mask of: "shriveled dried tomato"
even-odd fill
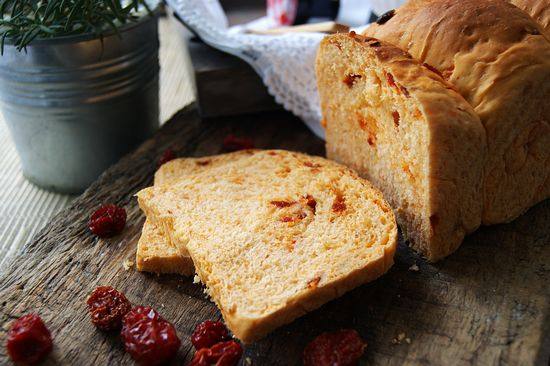
[[[202,348],[196,352],[189,366],[209,366],[213,365],[218,366],[235,366],[241,358],[243,353],[243,350],[240,344],[232,340],[224,342],[220,342],[209,348]]]
[[[28,365],[35,364],[43,360],[51,351],[53,347],[51,334],[40,317],[35,314],[28,314],[18,319],[12,324],[8,334],[7,348],[8,354],[14,363],[19,364],[24,364]]]
[[[332,205],[332,211],[336,213],[339,213],[345,211],[347,207],[346,205],[345,198],[341,193],[338,193],[335,197],[335,198]]]
[[[351,366],[356,365],[363,354],[367,344],[359,335],[355,330],[341,330],[333,333],[323,333],[308,344],[304,350],[303,357],[303,362],[304,366]]]
[[[207,320],[197,325],[191,337],[191,341],[195,348],[198,350],[211,347],[217,343],[228,340],[230,338],[229,333],[225,325],[221,322],[217,321],[213,321]]]
[[[362,78],[362,75],[358,74],[348,73],[350,74],[347,74],[343,80],[343,82],[348,86],[346,87],[351,88],[356,84],[357,80]]]
[[[138,364],[145,366],[162,364],[174,358],[181,344],[180,340],[173,325],[161,317],[152,307],[138,306],[127,313],[123,320],[123,325],[121,334],[125,349]]]
[[[89,310],[92,322],[96,327],[102,330],[108,331],[120,329],[122,325],[122,319],[131,309],[131,304],[124,294],[109,286],[100,286],[95,289],[89,297],[87,301],[87,305]]]
[[[315,199],[310,195],[309,194],[305,196],[306,203],[309,208],[310,208],[315,215],[316,212],[316,207],[317,203]]]
[[[111,204],[107,204],[102,206],[93,213],[90,218],[89,225],[90,230],[99,237],[106,238],[111,237],[119,233],[124,229],[126,221],[126,212],[124,208]]]
[[[159,159],[157,165],[159,167],[168,162],[169,161],[173,160],[177,157],[176,156],[173,150],[169,148],[165,150]]]
[[[232,152],[241,150],[252,149],[255,147],[253,142],[250,138],[242,137],[238,137],[232,134],[230,134],[224,138],[223,143],[223,150],[227,152]]]

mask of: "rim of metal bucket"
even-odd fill
[[[50,38],[34,39],[27,47],[47,45],[52,45],[66,43],[74,43],[92,40],[101,38],[97,34],[91,33],[85,33],[83,34],[73,35]],[[110,29],[105,31],[102,35],[103,39],[111,36],[128,32],[144,23],[157,19],[161,12],[160,2],[157,6],[149,12],[144,13],[137,21],[127,23],[117,31]],[[5,38],[5,45],[13,46],[13,38]],[[20,51],[24,53],[24,48]]]

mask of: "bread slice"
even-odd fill
[[[486,225],[510,222],[532,206],[550,197],[550,86],[550,41],[541,26],[525,12],[503,0],[410,0],[398,8],[391,19],[367,27],[366,35],[384,40],[404,49],[420,61],[440,71],[445,77],[475,109],[486,131],[488,151],[487,160],[484,170],[482,223]]]
[[[421,252],[432,262],[451,254],[460,244],[465,236],[480,226],[481,212],[481,188],[482,170],[486,155],[485,133],[479,119],[469,104],[439,75],[412,58],[405,52],[387,43],[352,33],[327,36],[321,43],[316,60],[318,87],[326,130],[327,156],[353,168],[379,188],[394,209],[398,222],[413,248]]]
[[[138,242],[136,254],[136,270],[161,274],[180,274],[186,276],[190,276],[194,274],[194,266],[190,256],[186,250],[181,251],[176,248],[169,245],[162,231],[158,229],[156,225],[146,220],[143,227],[141,236]]]
[[[153,223],[149,220],[146,220],[143,227],[141,236],[138,242],[136,253],[136,268],[140,271],[152,272],[159,274],[180,274],[186,276],[190,276],[194,274],[194,266],[191,258],[185,247],[180,250],[170,245],[162,231]],[[162,165],[157,171],[155,175],[154,184],[166,184],[177,179],[193,173],[239,159],[250,155],[250,151],[239,151],[233,153],[211,157],[195,158],[182,158],[173,160]]]
[[[394,216],[380,192],[350,169],[325,159],[281,150],[252,151],[249,157],[183,177],[175,183],[153,186],[137,193],[140,206],[161,228],[175,247],[188,250],[195,264],[197,274],[218,306],[228,326],[239,339],[247,343],[260,338],[278,326],[283,325],[358,286],[379,277],[391,267],[396,246],[397,232]]]

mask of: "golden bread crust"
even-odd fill
[[[365,31],[366,35],[382,39],[409,51],[414,57],[436,69],[455,87],[474,108],[486,130],[488,155],[483,186],[483,205],[482,224],[493,224],[511,221],[536,203],[550,196],[550,83],[550,43],[544,34],[543,28],[527,14],[513,5],[501,0],[412,0],[395,10],[395,15],[384,24],[374,24]]]
[[[550,35],[550,0],[508,0],[508,1],[527,13],[536,21],[540,24],[548,38]]]

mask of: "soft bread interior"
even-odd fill
[[[350,33],[330,36],[322,40],[317,57],[317,77],[326,133],[328,157],[352,167],[381,190],[394,209],[399,223],[412,246],[433,261],[440,259],[456,250],[466,234],[476,229],[481,221],[481,184],[486,148],[484,130],[472,107],[437,74],[398,48],[378,40]]]
[[[193,259],[198,274],[221,311],[230,328],[238,338],[246,342],[258,339],[277,326],[284,324],[359,285],[380,276],[391,266],[396,244],[396,223],[391,211],[379,192],[349,169],[324,159],[283,151],[260,151],[246,159],[188,176],[174,184],[156,186],[138,194],[141,206],[172,231],[171,238],[175,246],[186,248]]]
[[[340,47],[326,47],[320,55],[322,71],[319,76],[319,83],[326,83],[326,97],[324,98],[327,142],[327,157],[346,164],[358,171],[376,186],[382,189],[391,206],[396,208],[396,214],[409,239],[425,253],[430,249],[426,247],[431,235],[429,223],[428,168],[429,131],[419,104],[412,98],[408,98],[397,88],[392,88],[390,84],[395,84],[394,76],[383,68],[375,58],[365,55],[365,50],[361,47],[354,47],[354,42],[343,37],[339,42]]]
[[[146,220],[143,227],[141,236],[138,242],[136,253],[136,266],[139,271],[143,271],[157,273],[173,273],[188,276],[193,275],[194,269],[192,260],[185,248],[175,248],[166,237],[164,231],[153,218]],[[246,157],[250,155],[250,151],[240,151],[238,152],[215,156],[196,158],[181,158],[170,161],[162,165],[157,171],[155,175],[154,184],[168,184],[185,176],[194,173]]]

